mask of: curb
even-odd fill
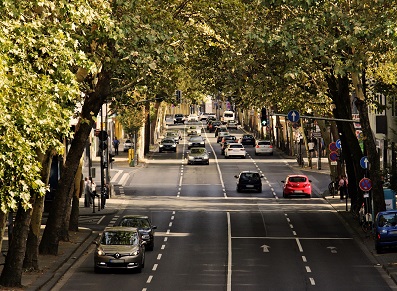
[[[74,243],[79,246],[70,253],[66,252],[59,258],[57,265],[58,266],[54,271],[46,272],[41,276],[35,282],[29,286],[26,290],[30,291],[43,290],[52,290],[53,288],[59,281],[63,276],[73,265],[77,260],[88,248],[92,243],[92,242],[98,235],[97,233],[93,233],[91,229],[85,228],[79,228],[79,232],[83,231],[87,234],[84,236],[80,236],[83,240],[74,242]],[[56,256],[53,257],[56,258]]]

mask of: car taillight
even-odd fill
[[[259,145],[254,146],[257,148],[259,148]]]
[[[268,147],[273,148],[273,146],[271,145]]]

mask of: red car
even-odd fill
[[[309,198],[310,198],[312,193],[311,182],[306,175],[288,175],[285,181],[280,181],[285,184],[284,185],[283,190],[283,197],[286,198],[293,195],[304,195]]]

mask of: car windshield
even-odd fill
[[[240,175],[240,179],[243,181],[255,181],[260,180],[260,177],[258,173],[244,173]]]
[[[192,150],[191,148],[191,153],[194,154],[203,154],[205,151],[205,149],[193,148]]]
[[[290,177],[289,180],[289,182],[306,182],[307,178],[306,180],[306,177]]]
[[[391,213],[393,214],[388,214],[380,215],[379,220],[379,226],[382,227],[389,227],[396,226],[397,222],[397,213]]]
[[[191,140],[189,141],[194,142],[199,142],[197,141],[201,142],[203,139],[200,137],[193,137],[189,139]]]
[[[138,235],[136,232],[126,231],[105,231],[103,235],[101,240],[101,244],[106,245],[134,245],[138,244],[139,240]]]
[[[165,143],[174,143],[174,141],[169,139],[165,140],[162,141],[163,145]]]
[[[230,148],[242,148],[244,147],[240,144],[230,144],[230,146],[229,144]]]
[[[168,132],[167,131],[166,136],[175,136],[178,135],[174,132]]]
[[[125,218],[120,222],[120,226],[129,227],[143,228],[147,228],[151,226],[147,220],[148,219],[131,218]]]
[[[131,143],[131,140],[126,140],[125,143]]]
[[[243,138],[248,139],[252,139],[253,137],[254,136],[249,136],[245,135],[247,136],[243,136]]]

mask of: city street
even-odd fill
[[[275,151],[273,156],[254,156],[254,147],[246,145],[247,157],[227,159],[222,155],[213,133],[203,132],[207,150],[211,152],[209,165],[187,165],[186,159],[187,146],[185,135],[177,148],[177,152],[154,153],[149,156],[144,168],[114,167],[111,172],[115,198],[120,200],[120,208],[115,210],[114,214],[101,219],[81,220],[82,226],[91,227],[97,232],[116,223],[125,214],[144,214],[149,216],[153,224],[157,226],[154,251],[146,253],[145,267],[142,273],[110,272],[103,274],[94,274],[93,259],[94,245],[90,246],[56,286],[57,290],[272,290],[395,290],[395,286],[381,268],[377,267],[359,245],[356,239],[346,227],[335,209],[322,196],[329,184],[329,175],[323,171],[305,171],[312,183],[313,190],[312,198],[299,197],[283,198],[281,181],[289,174],[302,174],[303,170],[293,166],[297,162]],[[256,170],[264,175],[262,193],[236,191],[236,175],[245,170]],[[231,133],[239,137],[244,133],[240,130],[235,130]],[[168,127],[184,129],[182,125]]]

